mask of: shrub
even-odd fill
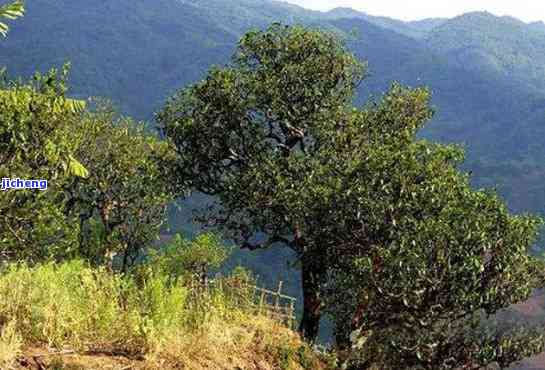
[[[159,251],[152,251],[144,268],[155,274],[162,274],[167,275],[170,281],[175,281],[182,278],[188,281],[194,278],[201,278],[207,275],[211,269],[218,269],[223,264],[230,254],[230,249],[223,245],[220,237],[214,234],[209,233],[200,235],[193,240],[187,240],[177,233],[172,242]]]

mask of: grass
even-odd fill
[[[0,369],[10,369],[14,368],[16,361],[17,357],[21,354],[22,343],[22,339],[15,329],[15,322],[11,321],[3,326],[0,332]]]
[[[202,291],[191,290],[186,279],[173,279],[165,274],[143,270],[138,274],[123,276],[114,274],[102,268],[91,268],[79,260],[59,264],[49,263],[32,267],[22,264],[16,264],[5,267],[0,274],[0,297],[6,297],[0,300],[0,369],[8,369],[15,366],[16,360],[29,348],[73,349],[82,356],[92,353],[108,354],[138,360],[139,368],[154,369],[182,368],[193,369],[231,369],[235,368],[294,369],[320,369],[321,365],[314,354],[293,332],[267,317],[258,315],[240,305],[240,294],[229,293],[229,279],[236,279],[236,276],[225,277],[226,281],[221,287]],[[78,356],[68,356],[48,365],[52,368],[84,368],[91,360],[77,362]],[[93,363],[94,368],[107,366]]]

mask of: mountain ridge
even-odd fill
[[[477,169],[488,168],[477,182],[480,186],[500,183],[500,190],[517,201],[509,201],[514,210],[544,211],[538,204],[545,204],[545,197],[526,190],[536,187],[535,180],[518,190],[511,186],[516,181],[508,174],[497,175],[498,163],[508,163],[509,167],[524,167],[520,163],[542,169],[537,163],[544,153],[538,139],[543,132],[541,118],[545,105],[545,63],[536,66],[535,56],[545,52],[545,39],[539,32],[531,33],[532,37],[544,41],[543,47],[533,48],[531,42],[524,42],[526,26],[486,13],[476,13],[423,26],[432,29],[430,37],[418,38],[376,24],[376,18],[323,18],[325,13],[307,11],[300,7],[269,0],[238,0],[227,5],[219,0],[194,1],[160,0],[152,2],[148,0],[99,2],[92,7],[82,0],[62,0],[52,4],[44,0],[35,0],[29,5],[27,14],[12,30],[9,38],[0,42],[0,65],[5,65],[13,76],[29,76],[35,70],[43,71],[71,60],[73,67],[71,78],[74,93],[80,96],[95,95],[112,97],[125,113],[149,120],[165,99],[178,89],[200,79],[211,65],[228,63],[239,37],[247,30],[255,27],[262,28],[274,20],[289,23],[299,23],[334,30],[342,36],[360,58],[369,60],[371,73],[360,93],[360,99],[383,92],[394,79],[413,85],[428,85],[433,90],[438,113],[428,132],[431,139],[469,144],[469,160],[481,163],[469,167]],[[500,54],[498,59],[495,52],[514,50],[519,43],[526,46],[513,55],[526,63],[508,70],[511,54]],[[484,29],[492,35],[484,38],[494,40],[492,52],[487,44],[478,43],[483,37],[473,29]],[[467,37],[457,31],[465,23],[477,19],[466,30]],[[512,35],[502,35],[502,28],[520,30]],[[509,151],[496,149],[499,142]],[[490,24],[501,28],[489,31]],[[44,22],[43,19],[56,19],[56,22]],[[503,39],[507,45],[496,47]],[[522,140],[525,146],[513,144]]]

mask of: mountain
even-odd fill
[[[542,21],[536,21],[538,22],[533,22],[528,25],[532,30],[545,33],[545,23]]]
[[[394,79],[412,86],[427,85],[432,90],[437,116],[421,136],[440,141],[466,144],[468,155],[466,169],[474,171],[475,186],[496,186],[513,211],[545,213],[545,144],[545,24],[539,23],[527,24],[510,17],[497,17],[488,13],[472,13],[451,19],[430,19],[413,22],[404,22],[384,17],[376,17],[345,8],[335,9],[326,13],[311,11],[289,4],[266,0],[98,0],[91,2],[83,0],[34,0],[28,3],[26,16],[14,24],[8,38],[0,41],[0,66],[6,66],[11,76],[30,76],[35,70],[43,71],[71,60],[72,65],[71,82],[72,94],[78,96],[100,95],[112,98],[122,111],[141,119],[152,120],[153,114],[174,91],[200,79],[211,65],[228,63],[239,37],[249,28],[264,27],[274,21],[301,23],[333,30],[344,37],[349,48],[359,57],[369,61],[370,76],[361,86],[357,99],[360,104],[370,97],[380,95]],[[275,273],[286,268],[283,258],[273,259],[272,252],[262,258],[243,255],[237,257],[263,269],[262,277],[272,281]],[[173,229],[191,229],[180,215],[172,213]]]
[[[419,39],[425,37],[431,30],[445,22],[446,20],[439,18],[426,19],[418,21],[406,22],[386,17],[376,16],[372,16],[365,13],[354,10],[350,8],[338,7],[324,14],[321,18],[328,19],[360,19],[377,26],[411,37]]]
[[[426,43],[458,64],[475,70],[481,73],[498,73],[508,78],[522,81],[539,89],[545,90],[545,35],[543,23],[527,24],[512,17],[497,17],[487,12],[475,12],[456,17],[431,30],[426,37]]]

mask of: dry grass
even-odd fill
[[[22,342],[22,338],[16,331],[16,327],[15,322],[12,321],[3,326],[0,330],[0,369],[6,370],[15,368],[16,360],[21,354]]]
[[[235,321],[228,322],[217,318],[207,321],[200,329],[193,332],[175,336],[159,347],[150,357],[151,361],[160,364],[196,370],[213,369],[223,370],[240,368],[245,369],[318,369],[322,368],[320,364],[314,357],[312,353],[296,334],[273,320],[260,316],[247,316]]]
[[[64,356],[49,354],[45,349],[29,348],[24,353],[28,365],[37,364],[37,359],[44,368],[62,370],[129,369],[140,370],[178,369],[199,370],[230,370],[234,369],[253,370],[317,370],[326,368],[296,334],[275,321],[265,317],[240,315],[239,320],[225,321],[217,317],[209,319],[200,328],[190,331],[182,330],[156,342],[154,347],[142,358],[133,358],[119,355],[99,353],[69,353]]]
[[[0,300],[0,322],[10,322],[3,327],[0,342],[0,370],[9,369],[22,352],[23,362],[31,363],[43,362],[36,368],[61,369],[209,369],[280,370],[317,369],[323,368],[312,350],[300,340],[299,336],[276,321],[256,313],[233,300],[227,284],[204,292],[189,290],[183,281],[170,282],[161,275],[152,275],[136,280],[130,276],[115,276],[102,269],[93,269],[77,261],[58,265],[50,264],[34,267],[19,265],[12,266],[0,274],[0,295],[9,299]],[[51,353],[46,348],[57,350],[71,349],[75,352],[59,356]]]

